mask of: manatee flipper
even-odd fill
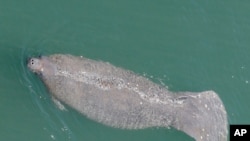
[[[207,91],[196,94],[185,92],[185,95],[178,98],[176,98],[177,103],[176,110],[176,117],[174,122],[172,126],[179,130],[183,131],[192,137],[196,139],[196,141],[223,141],[227,139],[227,121],[226,112],[223,105],[222,106],[222,101],[221,101],[216,93],[212,91]]]
[[[63,111],[67,111],[67,110],[63,104],[58,100],[54,97],[52,97],[52,100],[56,106],[58,108]]]

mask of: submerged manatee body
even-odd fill
[[[212,91],[206,91],[198,93],[188,92],[179,92],[175,93],[170,91],[166,88],[152,82],[146,78],[139,76],[132,72],[112,65],[108,63],[92,60],[82,57],[77,57],[70,55],[55,54],[47,57],[43,56],[39,58],[31,58],[28,63],[29,69],[35,73],[37,73],[53,96],[60,101],[70,106],[89,118],[109,126],[126,129],[140,129],[150,127],[167,127],[171,126],[186,133],[198,141],[227,141],[227,115],[222,102],[216,93]]]

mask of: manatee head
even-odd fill
[[[27,65],[30,70],[35,73],[41,75],[52,75],[54,74],[56,69],[55,69],[56,67],[52,64],[54,63],[50,61],[48,57],[42,56],[37,57],[39,58],[32,58],[28,59],[28,61]]]

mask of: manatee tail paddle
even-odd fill
[[[227,141],[227,135],[228,131],[227,126],[227,114],[222,102],[216,93],[212,91],[204,91],[206,92],[196,93],[186,92],[181,94],[182,96],[177,97],[176,100],[176,116],[175,121],[174,121],[172,126],[179,130],[180,130],[184,132],[192,137],[197,141]]]

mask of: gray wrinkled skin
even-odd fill
[[[35,73],[37,73],[53,96],[60,101],[70,106],[89,118],[109,126],[126,129],[140,129],[150,127],[167,127],[171,126],[186,133],[198,141],[226,141],[228,132],[227,127],[227,115],[222,102],[216,93],[212,91],[206,91],[198,93],[188,92],[181,92],[175,93],[171,92],[165,88],[152,82],[146,78],[137,75],[133,72],[116,67],[108,63],[96,61],[81,57],[77,57],[70,55],[55,54],[47,57],[43,56],[39,58],[31,58],[28,63],[29,69]]]

